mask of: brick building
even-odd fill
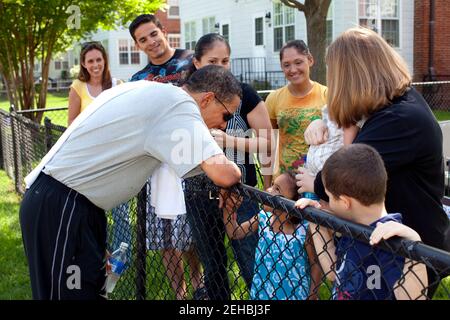
[[[158,10],[154,15],[160,20],[162,24],[165,28],[168,34],[168,39],[171,46],[175,48],[180,48],[180,28],[179,5],[179,0],[167,0],[168,9],[164,11]]]
[[[433,80],[450,80],[450,6],[448,0],[415,0],[414,35],[414,81]],[[434,26],[429,24],[433,19],[434,15]]]

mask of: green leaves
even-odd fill
[[[33,108],[35,91],[33,73],[35,58],[41,58],[43,68],[42,72],[43,78],[47,78],[50,59],[54,54],[64,51],[76,41],[101,28],[106,30],[113,29],[126,24],[140,14],[147,13],[153,13],[165,4],[165,0],[102,0],[98,1],[90,0],[1,0],[0,5],[0,74],[6,81],[9,101],[22,109],[28,109]],[[45,96],[47,87],[41,88],[40,94]],[[40,99],[40,107],[45,107],[45,99]]]

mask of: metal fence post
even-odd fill
[[[147,197],[146,184],[139,193],[137,197],[137,212],[136,235],[136,246],[137,250],[136,257],[136,300],[146,300],[146,255],[147,257],[146,248],[146,215]]]
[[[51,120],[47,117],[46,116],[44,120],[45,132],[45,141],[47,152],[52,148],[53,142],[51,127]]]
[[[5,170],[5,166],[3,154],[3,141],[2,132],[3,132],[2,128],[4,124],[5,119],[2,112],[1,114],[0,112],[0,169]]]
[[[14,105],[11,105],[10,109],[11,119],[12,142],[13,146],[13,151],[14,171],[15,189],[19,194],[20,190],[19,167],[18,156],[18,152],[17,133],[15,127],[15,117],[16,115]]]

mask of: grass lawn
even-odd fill
[[[20,198],[14,191],[13,184],[4,171],[0,170],[0,257],[0,300],[21,299],[31,299],[31,291],[27,264],[23,247],[19,222],[19,204]]]
[[[47,98],[47,108],[51,108],[68,107],[68,90],[63,90],[59,92],[54,92],[48,93]],[[58,125],[67,126],[67,110],[58,111],[46,112],[43,117],[49,117],[52,122],[53,123]],[[2,109],[9,112],[10,105],[8,100],[3,94],[0,98],[0,109]]]
[[[433,112],[437,120],[440,121],[450,120],[450,112],[448,111],[434,110]]]

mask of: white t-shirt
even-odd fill
[[[310,145],[307,155],[307,163],[305,167],[308,169],[311,175],[316,176],[318,172],[322,170],[324,164],[329,157],[343,146],[343,129],[338,128],[337,124],[329,119],[328,109],[326,105],[322,109],[322,119],[328,128],[328,140],[322,144],[318,145]]]
[[[100,95],[112,95],[123,86],[129,86],[129,89],[102,104],[76,127],[49,162],[45,165],[44,172],[85,196],[98,207],[108,210],[128,200],[139,192],[152,172],[163,162],[169,165],[179,177],[202,172],[190,172],[205,160],[223,152],[211,136],[207,127],[194,100],[182,89],[169,84],[165,84],[143,80],[118,86],[105,91]]]

